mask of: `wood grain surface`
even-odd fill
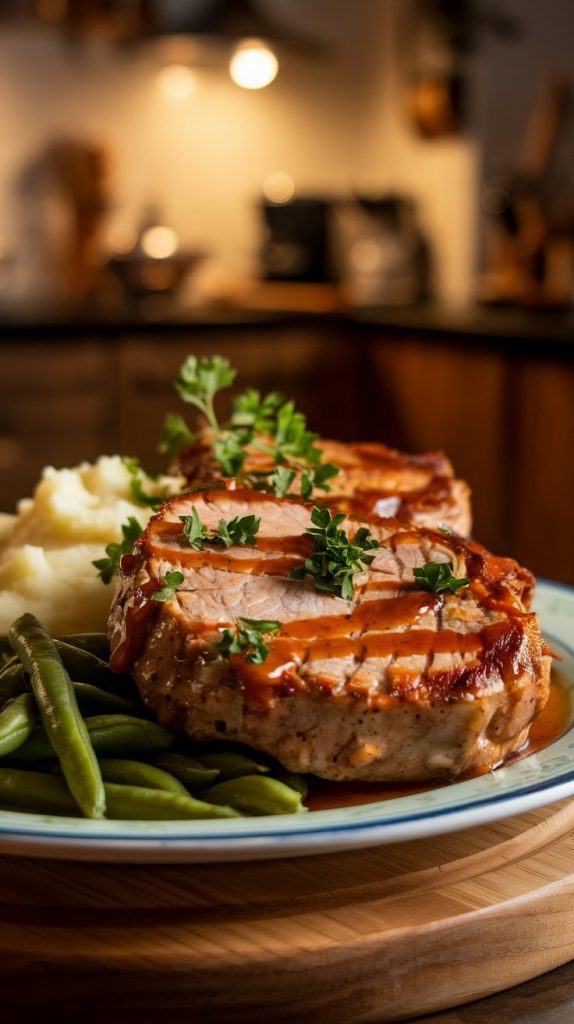
[[[346,853],[271,862],[206,865],[102,865],[8,857],[0,858],[0,974],[3,1014],[5,1021],[59,1020],[146,1022],[162,1021],[219,1024],[289,1024],[309,1020],[316,1024],[382,1024],[440,1011],[520,984],[574,958],[574,800],[570,800],[489,826],[425,840]]]

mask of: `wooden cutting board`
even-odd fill
[[[269,862],[207,865],[103,865],[0,857],[0,989],[3,1021],[74,1020],[106,1022],[185,1021],[189,1024],[302,1024],[351,1024],[395,1021],[455,1005],[510,987],[574,958],[574,799],[495,824],[431,839],[339,854]]]

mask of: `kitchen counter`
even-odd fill
[[[350,339],[369,338],[373,331],[433,335],[481,340],[516,341],[554,346],[574,346],[574,310],[550,312],[515,308],[477,306],[459,309],[430,305],[405,308],[337,308],[317,310],[290,307],[268,308],[231,306],[183,307],[169,302],[155,300],[140,305],[117,307],[100,306],[95,308],[72,305],[50,308],[29,308],[9,313],[0,311],[0,342],[8,342],[17,335],[41,333],[62,338],[97,333],[112,339],[116,333],[145,333],[157,331],[175,332],[240,327],[261,328],[288,326],[347,329]]]

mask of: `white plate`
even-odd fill
[[[554,651],[563,657],[559,667],[570,696],[571,709],[566,733],[546,749],[486,775],[417,794],[384,801],[293,816],[186,822],[131,822],[95,821],[0,811],[0,853],[94,861],[143,862],[206,862],[276,858],[338,851],[436,835],[498,820],[574,795],[574,588],[542,580],[538,587],[535,605],[540,614],[543,630]]]

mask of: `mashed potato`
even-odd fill
[[[32,498],[20,500],[16,516],[0,515],[0,633],[5,633],[14,619],[25,611],[34,613],[52,633],[104,631],[115,584],[104,585],[92,564],[93,560],[103,557],[107,543],[122,541],[121,525],[132,515],[144,526],[154,512],[135,503],[130,493],[130,476],[119,456],[103,456],[94,464],[84,463],[72,469],[46,468]],[[146,491],[153,493],[155,489],[177,493],[183,481],[177,477],[165,477],[152,481],[144,477]]]

